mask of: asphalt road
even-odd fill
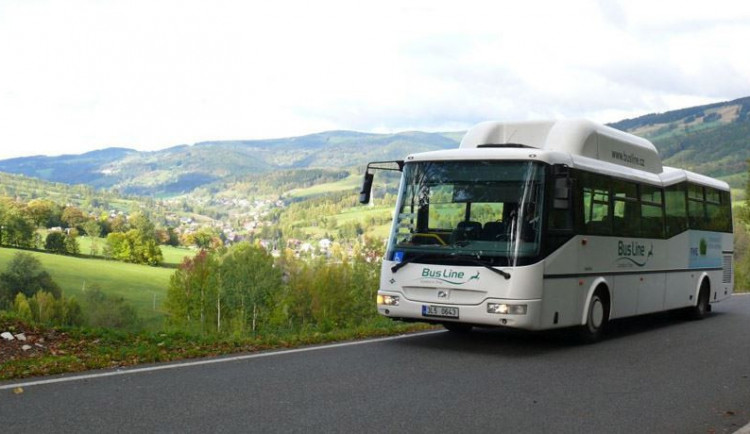
[[[37,385],[24,384],[22,394],[12,393],[17,382],[0,382],[0,432],[348,432],[408,432],[679,433],[731,433],[750,422],[750,295],[738,295],[715,306],[712,315],[703,321],[687,322],[666,313],[615,322],[607,340],[591,346],[572,345],[557,333],[523,333],[504,330],[483,330],[467,335],[438,332],[384,340],[238,358],[204,360],[202,365],[158,365],[122,374]]]

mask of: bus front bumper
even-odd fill
[[[482,326],[497,326],[533,330],[539,329],[542,306],[541,299],[519,300],[489,298],[476,305],[468,305],[446,304],[408,300],[401,293],[380,291],[378,294],[377,307],[379,313],[387,317],[400,320],[436,323],[456,322]]]

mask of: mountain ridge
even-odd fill
[[[0,171],[69,184],[85,184],[97,188],[116,188],[125,193],[149,196],[171,196],[188,193],[198,188],[245,177],[286,170],[327,169],[335,170],[360,168],[369,161],[400,159],[410,153],[457,148],[462,132],[437,132],[407,131],[390,134],[367,133],[347,130],[335,130],[293,137],[268,139],[203,141],[190,145],[178,145],[156,151],[139,151],[122,147],[112,147],[75,155],[19,157],[0,161]],[[747,160],[750,156],[750,96],[728,101],[646,115],[611,123],[607,125],[650,139],[658,149],[665,165],[679,167],[727,180],[735,189],[743,186],[746,178]]]

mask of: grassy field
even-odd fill
[[[341,191],[354,190],[361,186],[362,179],[362,175],[355,175],[353,174],[345,178],[335,182],[320,184],[305,188],[300,188],[291,190],[285,193],[285,195],[294,198],[300,198]]]
[[[344,210],[335,216],[338,224],[342,224],[350,222],[360,222],[366,229],[367,235],[376,238],[380,238],[384,239],[388,237],[391,224],[390,220],[394,209],[393,205],[385,206],[357,206],[353,208],[349,208]],[[376,217],[387,218],[388,222],[384,224],[371,226],[365,222],[372,217]]]
[[[357,206],[344,209],[339,213],[328,216],[326,216],[336,220],[337,227],[349,223],[354,223],[359,222],[366,231],[366,236],[385,240],[388,236],[391,225],[391,216],[393,209],[392,205],[386,206]],[[336,234],[336,229],[327,228],[319,226],[310,225],[308,226],[296,226],[306,234],[314,239],[319,239],[324,237],[326,233],[332,234]],[[370,225],[371,218],[379,218],[387,222],[379,225]],[[295,225],[305,224],[304,222],[296,221]]]
[[[85,289],[97,285],[108,295],[123,297],[135,307],[145,328],[154,330],[159,328],[163,321],[164,315],[160,307],[165,298],[170,277],[175,270],[165,268],[144,266],[100,259],[88,259],[36,252],[28,252],[40,260],[45,270],[49,272],[53,279],[62,289],[65,296],[75,296],[80,300]],[[0,247],[0,270],[4,271],[13,256],[18,250]]]

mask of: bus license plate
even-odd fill
[[[422,305],[422,315],[428,317],[441,317],[452,318],[459,319],[459,307],[451,307],[428,305]]]

